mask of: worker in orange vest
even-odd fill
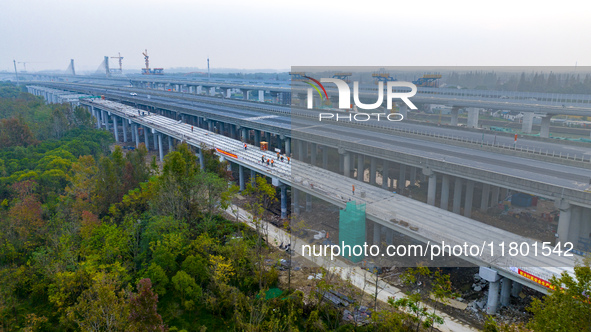
[[[355,195],[355,187],[356,186],[352,185],[352,194]]]
[[[194,131],[194,127],[192,125],[191,127],[191,131],[193,132]]]
[[[288,165],[290,162],[290,158],[288,155],[287,159]]]
[[[269,158],[268,160],[267,158],[267,164],[269,167],[270,162]]]
[[[245,142],[244,146],[244,150],[247,150],[247,145]]]
[[[274,160],[271,160],[271,166],[274,167]]]

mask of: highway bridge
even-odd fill
[[[361,125],[342,125],[336,122],[318,122],[317,118],[307,114],[310,110],[284,108],[280,106],[234,100],[193,96],[194,100],[180,99],[176,96],[131,96],[127,93],[102,90],[111,98],[163,115],[214,131],[223,132],[230,136],[259,145],[262,131],[273,148],[278,148],[312,164],[328,169],[328,152],[339,153],[339,166],[330,170],[362,181],[367,180],[362,176],[369,172],[369,184],[392,190],[397,187],[400,191],[416,183],[418,177],[427,177],[429,185],[427,203],[469,217],[475,205],[484,211],[506,196],[508,190],[522,192],[553,200],[561,213],[557,232],[559,241],[572,241],[581,251],[586,251],[584,244],[589,239],[586,235],[591,233],[591,222],[590,161],[584,158],[590,151],[579,147],[586,154],[575,160],[553,157],[547,154],[531,154],[496,146],[486,150],[471,142],[464,141],[442,140],[437,137],[416,135],[411,131],[388,130],[373,123]],[[72,93],[37,87],[30,90],[55,100],[55,95]],[[69,90],[86,90],[69,86]],[[387,179],[378,184],[377,177]]]
[[[508,302],[509,295],[519,293],[521,283],[544,293],[548,289],[542,284],[552,276],[565,271],[573,273],[574,258],[553,254],[547,257],[530,255],[511,257],[501,257],[501,251],[497,248],[490,250],[483,243],[517,242],[533,245],[536,241],[473,220],[455,213],[393,193],[387,185],[380,186],[351,178],[347,172],[351,157],[355,152],[341,145],[343,175],[319,166],[314,157],[309,159],[300,154],[290,163],[277,161],[274,151],[262,151],[255,145],[248,144],[246,151],[235,128],[228,131],[228,136],[218,134],[221,124],[192,118],[177,119],[162,115],[161,110],[151,111],[107,100],[80,98],[79,104],[85,106],[97,120],[98,127],[113,131],[117,141],[133,141],[137,146],[142,142],[158,151],[162,160],[165,148],[170,151],[174,145],[173,140],[185,142],[195,149],[203,162],[202,149],[215,149],[220,157],[239,167],[239,185],[243,190],[248,170],[252,179],[256,173],[272,178],[275,185],[281,188],[281,204],[282,216],[287,217],[287,188],[291,187],[291,195],[294,199],[301,192],[314,196],[342,208],[351,200],[366,204],[367,219],[373,222],[373,234],[367,236],[367,243],[379,244],[383,235],[390,245],[394,231],[426,243],[437,243],[443,241],[451,245],[460,244],[483,246],[486,254],[476,257],[463,257],[466,261],[486,268],[491,284],[491,290],[500,289],[501,302]],[[429,192],[433,187],[433,180],[439,165],[427,162],[421,170],[429,179]],[[38,94],[42,91],[53,91],[49,100],[54,100],[59,91],[41,87],[29,86],[31,92]],[[499,299],[492,295],[488,304],[489,312],[495,312]],[[250,120],[243,119],[244,126],[254,122],[267,120],[250,113]],[[274,167],[261,162],[261,153],[267,158],[276,160]],[[358,193],[364,192],[364,197],[350,195],[351,185],[356,185]],[[402,151],[401,153],[417,155],[416,151]],[[297,151],[302,149],[297,142]],[[430,156],[432,162],[437,159]]]

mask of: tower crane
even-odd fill
[[[118,60],[119,65],[120,73],[122,73],[122,59],[125,58],[121,56],[119,51],[118,56],[114,57],[113,55],[111,58],[119,59]]]

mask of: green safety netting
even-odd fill
[[[339,216],[339,244],[341,247],[341,256],[345,257],[355,263],[362,261],[364,258],[363,253],[359,254],[359,249],[353,250],[355,246],[361,246],[361,249],[366,241],[366,204],[361,204],[357,205],[355,201],[350,201],[347,204],[345,209],[340,211]]]

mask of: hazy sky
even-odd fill
[[[96,70],[105,55],[116,56],[119,51],[124,58],[124,69],[138,69],[143,66],[142,50],[148,49],[152,67],[206,67],[206,57],[210,57],[211,67],[288,69],[293,65],[365,65],[378,66],[401,65],[570,65],[591,65],[591,21],[589,17],[591,5],[588,1],[428,1],[424,0],[390,1],[319,1],[309,0],[287,1],[267,0],[257,1],[221,0],[215,1],[163,0],[75,0],[54,1],[50,0],[0,0],[0,70],[13,70],[12,60],[27,61],[27,70],[66,69],[71,58],[75,59],[76,70]],[[116,59],[111,59],[111,67],[116,67]]]

